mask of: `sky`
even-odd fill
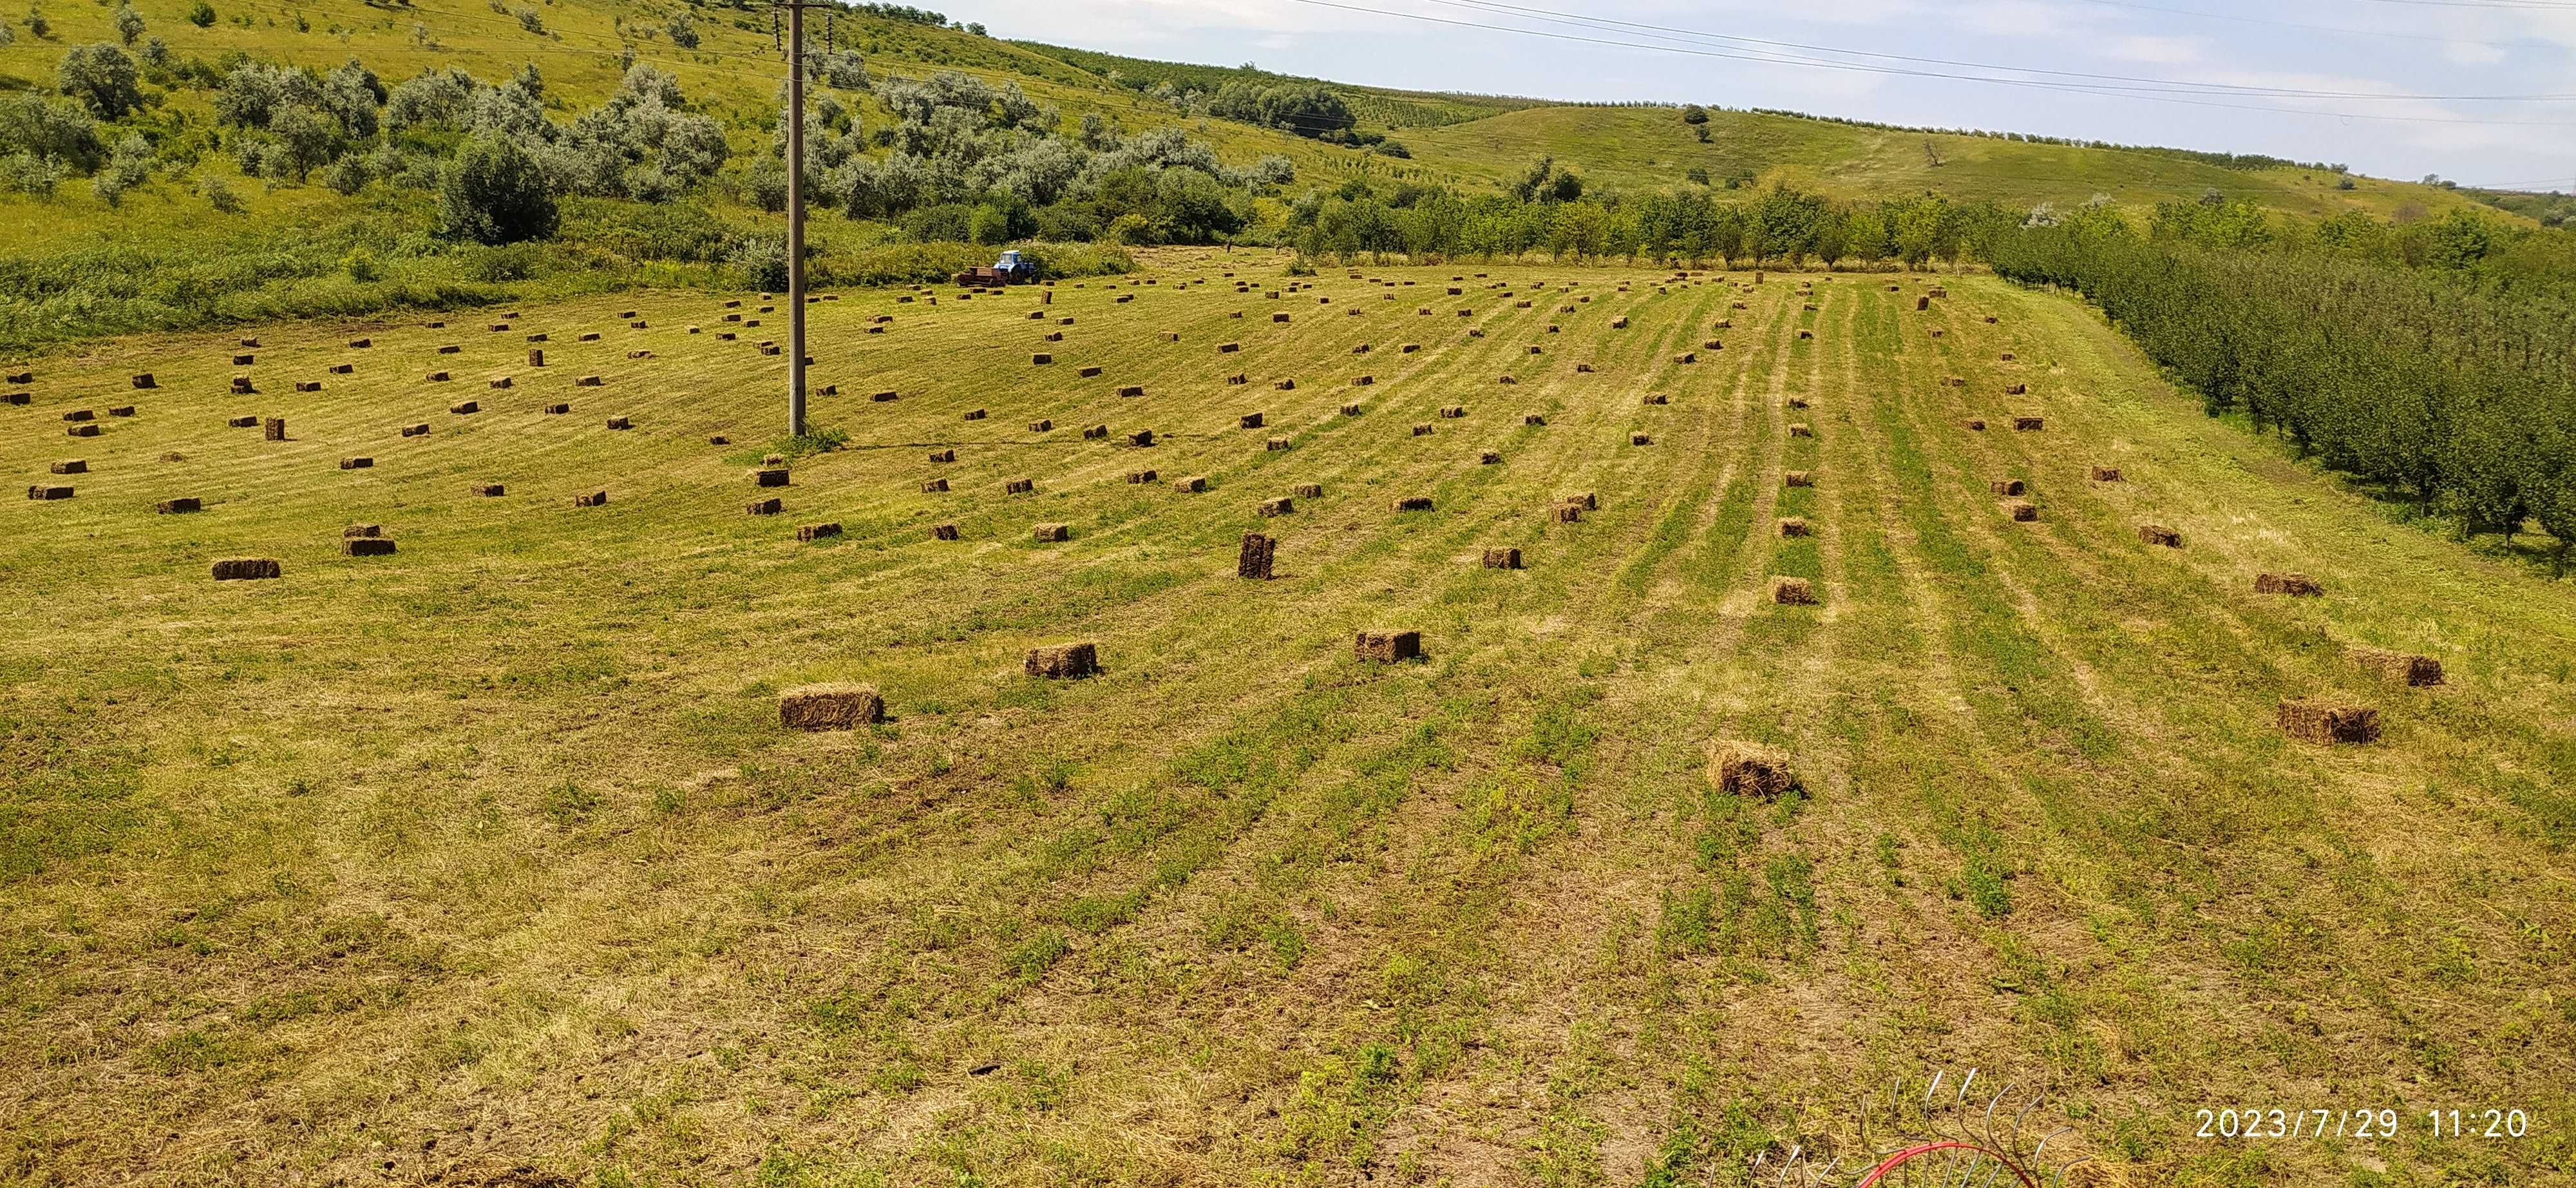
[[[2468,185],[2576,192],[2576,0],[1294,0],[972,0],[939,6],[953,19],[984,22],[993,34],[1152,58],[1261,68],[1357,84],[1593,101],[1640,100],[1774,108],[1900,124],[1982,129],[2276,156],[2406,180],[2433,174]]]

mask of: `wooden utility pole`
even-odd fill
[[[788,69],[787,136],[788,191],[787,202],[788,228],[787,255],[789,316],[788,427],[790,436],[802,436],[806,431],[806,323],[804,243],[805,219],[803,184],[804,135],[803,131],[805,51],[803,13],[809,0],[775,0],[776,6],[786,9],[788,29],[787,58]]]

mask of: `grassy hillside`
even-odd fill
[[[2097,192],[2140,205],[2219,189],[2304,218],[2356,207],[2382,216],[2440,212],[2473,200],[2441,188],[2369,179],[2342,193],[2329,175],[2291,170],[2237,171],[2156,154],[1951,136],[1930,137],[1945,164],[1930,165],[1922,136],[1777,115],[1712,111],[1710,144],[1697,143],[1672,109],[1549,105],[1537,100],[1424,93],[1335,84],[1370,131],[1399,132],[1415,159],[1393,160],[1230,121],[1192,116],[1137,94],[1103,72],[1209,84],[1241,73],[1014,42],[888,19],[853,17],[836,23],[838,45],[864,53],[878,75],[954,70],[1019,85],[1072,120],[1096,112],[1131,130],[1181,126],[1239,166],[1271,154],[1290,157],[1306,184],[1334,185],[1350,175],[1484,188],[1549,153],[1599,184],[1628,189],[1677,186],[1694,166],[1715,180],[1786,180],[1849,198],[1940,192],[2015,205],[2082,201]],[[513,13],[465,5],[255,0],[215,5],[216,21],[201,29],[185,19],[194,0],[136,0],[151,35],[166,39],[175,55],[215,61],[232,52],[325,69],[357,56],[390,83],[429,67],[457,66],[494,80],[533,62],[545,75],[552,114],[566,120],[614,90],[625,50],[678,74],[694,105],[726,122],[738,154],[766,146],[780,70],[765,14],[595,0],[544,0],[533,5],[543,32],[530,32]],[[48,254],[90,242],[153,242],[199,234],[170,204],[186,197],[184,182],[159,180],[132,193],[137,212],[111,211],[79,185],[44,200],[0,194],[0,251]],[[43,9],[49,32],[0,47],[0,87],[47,87],[66,47],[116,39],[108,6],[66,5]],[[322,230],[355,205],[312,184],[253,185],[249,223]],[[159,118],[174,131],[211,126],[212,110],[198,92],[172,91]],[[703,43],[693,52],[671,45],[661,26],[682,10],[696,13]],[[866,120],[890,118],[862,96],[851,96]]]
[[[2416,183],[2357,178],[2354,191],[2337,191],[2338,174],[2289,168],[2236,170],[2147,151],[2083,147],[1959,135],[1899,132],[1781,115],[1710,110],[1710,142],[1702,144],[1674,109],[1547,106],[1505,113],[1468,123],[1409,132],[1404,139],[1419,166],[1490,185],[1514,175],[1539,153],[1553,154],[1599,184],[1628,189],[1669,187],[1694,168],[1704,169],[1713,182],[1790,183],[1844,198],[1876,198],[1932,192],[2020,207],[2046,201],[2068,206],[2105,192],[2126,206],[2195,199],[2211,188],[2305,219],[2356,209],[2384,218],[2433,214],[2476,203],[2464,194]]]
[[[0,502],[0,570],[18,611],[0,626],[0,1044],[0,1168],[26,1183],[861,1184],[1739,1184],[1753,1155],[1844,1139],[1861,1093],[1937,1071],[2048,1086],[2053,1149],[2095,1155],[2077,1185],[2541,1183],[2576,1169],[2576,885],[2571,588],[2406,529],[2179,395],[2082,304],[1970,277],[1917,313],[1926,283],[1711,276],[1667,286],[1643,269],[1402,269],[1288,289],[1274,257],[1170,255],[1153,278],[928,302],[878,290],[815,305],[822,439],[776,445],[779,315],[752,295],[673,292],[525,307],[447,324],[323,322],[104,342],[34,360],[30,407],[0,407],[12,482],[74,485],[70,500]],[[2260,1104],[2396,1110],[2398,1141],[2199,1139],[2195,1109]],[[779,693],[821,679],[874,683],[892,720],[848,734],[782,731]],[[2387,731],[2371,746],[2291,742],[2273,724],[2286,697],[2374,705]],[[1804,789],[1765,801],[1711,785],[1713,740],[1782,747]],[[2424,1109],[2524,1108],[2525,1139],[2432,1137]],[[2358,643],[2434,655],[2447,684],[2385,685],[2345,656]],[[1064,683],[1022,675],[1029,647],[1096,641],[1106,674]],[[1420,630],[1427,659],[1385,667],[1352,656],[1363,629]],[[1278,538],[1276,581],[1235,576],[1245,531]],[[281,558],[279,581],[210,582],[214,558]],[[396,556],[342,556],[348,524],[381,524]],[[794,454],[790,487],[757,490],[746,473],[774,448]],[[2312,574],[2323,598],[2256,594],[2270,570]],[[2017,523],[1990,483],[2022,481],[2038,518]],[[1775,604],[1775,575],[1811,581],[1820,606]],[[233,415],[283,416],[285,441],[224,424]],[[62,413],[86,407],[104,435],[69,439]]]

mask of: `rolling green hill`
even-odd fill
[[[531,297],[529,276],[552,295],[635,284],[708,284],[740,243],[779,227],[753,200],[752,172],[772,140],[781,69],[766,11],[600,0],[425,0],[219,0],[193,21],[197,0],[132,0],[144,24],[133,50],[166,44],[163,64],[145,69],[139,111],[104,128],[102,148],[133,136],[151,142],[152,167],[119,194],[101,194],[78,172],[48,191],[0,182],[0,342],[14,347],[124,329],[163,329],[304,313],[350,313]],[[1419,92],[1299,78],[1240,68],[1165,63],[997,38],[883,14],[848,14],[814,30],[864,57],[872,81],[953,72],[1015,87],[1060,114],[1063,135],[1095,116],[1116,133],[1179,129],[1236,170],[1283,157],[1295,179],[1239,196],[1246,243],[1288,239],[1291,199],[1357,178],[1487,193],[1543,155],[1583,176],[1595,194],[1788,183],[1847,200],[1939,193],[2011,207],[2109,197],[2132,211],[2214,190],[2302,220],[2353,210],[2400,220],[2472,207],[2502,221],[2529,220],[2437,186],[2344,177],[2320,170],[2230,168],[2169,151],[2068,146],[1984,136],[1906,132],[1790,115],[1713,109],[1703,143],[1675,109]],[[542,75],[545,118],[565,128],[615,93],[629,61],[653,65],[678,78],[687,110],[716,120],[733,156],[709,182],[664,205],[610,199],[579,201],[538,265],[486,261],[430,239],[439,222],[433,183],[372,184],[344,197],[313,176],[252,178],[233,160],[243,133],[217,119],[215,83],[244,59],[329,71],[356,59],[390,87],[427,70],[457,68],[495,84],[532,65]],[[1235,81],[1327,88],[1347,106],[1355,139],[1400,142],[1407,155],[1330,143],[1211,114],[1187,96]],[[0,50],[0,91],[49,92],[69,50],[119,40],[116,8],[89,4],[40,6]],[[866,251],[911,235],[892,222],[847,219],[824,194],[811,238],[828,253]],[[885,134],[898,119],[869,89],[817,87],[853,114],[860,134]],[[671,22],[686,13],[695,21],[697,45],[674,45]],[[862,135],[863,155],[881,160],[893,150]]]

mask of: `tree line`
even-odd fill
[[[1700,185],[1634,195],[1593,195],[1580,176],[1545,157],[1506,184],[1504,193],[1461,194],[1446,187],[1406,184],[1383,190],[1357,178],[1331,191],[1310,191],[1293,202],[1283,241],[1317,256],[1501,257],[1543,252],[1559,258],[1710,261],[1798,267],[1805,264],[1920,267],[1979,258],[1986,243],[2013,227],[2022,216],[1991,204],[1959,202],[1937,195],[1849,203],[1785,185],[1731,199]]]
[[[2446,518],[2461,533],[2514,535],[2533,523],[2553,537],[2559,573],[2576,538],[2576,305],[2560,294],[2527,286],[2499,291],[2473,283],[2457,259],[2445,266],[2391,267],[2392,261],[2319,250],[2252,250],[2248,244],[2215,248],[2174,222],[2187,216],[2175,209],[2145,235],[2115,217],[2034,224],[1996,238],[1987,249],[1997,274],[2020,282],[2070,287],[2091,299],[2156,362],[2199,391],[2212,414],[2237,412],[2333,469],[2404,494],[2421,512]],[[2456,244],[2463,232],[2455,222],[2426,238]]]

